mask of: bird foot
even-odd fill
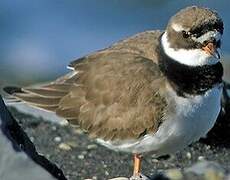
[[[133,175],[133,176],[128,179],[130,180],[149,180],[149,178],[144,175],[140,173],[137,175]]]

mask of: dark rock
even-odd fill
[[[0,178],[4,180],[22,180],[26,179],[41,180],[45,179],[48,180],[58,179],[59,180],[66,180],[66,179],[63,173],[56,165],[52,163],[43,156],[39,155],[36,150],[35,147],[26,134],[21,128],[13,117],[9,112],[0,95]]]

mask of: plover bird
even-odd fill
[[[118,42],[107,48],[71,62],[68,67],[72,71],[50,83],[36,88],[28,88],[7,87],[3,89],[19,100],[39,108],[53,112],[66,119],[72,124],[77,125],[85,131],[90,137],[95,139],[103,145],[113,150],[129,152],[134,154],[134,167],[133,178],[140,177],[141,154],[151,150],[155,157],[176,152],[202,137],[212,128],[220,111],[220,102],[222,91],[222,81],[223,69],[219,59],[218,49],[221,45],[221,39],[223,32],[223,22],[215,11],[205,8],[193,6],[181,10],[170,19],[165,31],[147,31]]]

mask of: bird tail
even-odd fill
[[[3,88],[3,89],[6,93],[10,95],[10,98],[8,98],[8,102],[23,102],[27,103],[32,106],[42,109],[50,111],[55,111],[58,107],[58,105],[62,97],[66,95],[68,93],[69,85],[70,84],[60,84],[52,83],[47,85],[36,88],[24,88],[12,86],[8,86]]]

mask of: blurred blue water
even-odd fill
[[[230,0],[173,0],[77,0],[15,0],[0,0],[0,37],[1,41],[0,46],[0,83],[13,83],[23,81],[31,81],[35,79],[40,80],[52,78],[61,74],[67,71],[65,67],[71,60],[107,46],[118,40],[138,32],[144,31],[150,29],[164,29],[170,16],[174,14],[177,10],[189,5],[199,5],[216,9],[222,17],[225,23],[225,31],[223,48],[223,52],[230,53],[230,35],[230,28],[229,13]]]

